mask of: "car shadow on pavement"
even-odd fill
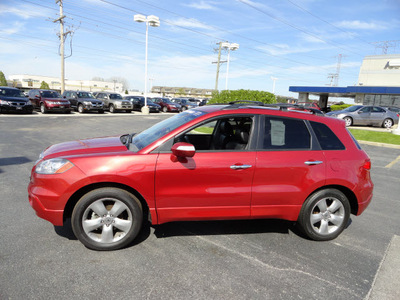
[[[2,173],[1,167],[11,165],[18,165],[28,163],[32,161],[28,158],[23,156],[17,156],[19,157],[14,157],[0,158],[0,173]]]
[[[154,226],[154,233],[157,238],[163,238],[175,236],[190,236],[197,235],[201,236],[214,235],[244,234],[265,233],[272,233],[289,234],[289,230],[298,235],[300,235],[299,230],[295,227],[293,222],[283,220],[269,219],[260,219],[258,220],[238,220],[216,221],[202,221],[180,222],[175,222]]]

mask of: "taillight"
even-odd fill
[[[370,170],[371,168],[371,163],[370,159],[369,159],[365,161],[363,165],[363,168],[366,170]]]

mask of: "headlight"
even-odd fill
[[[4,100],[0,100],[0,104],[3,105],[10,105],[10,103],[9,102]]]
[[[39,163],[36,167],[35,172],[39,174],[58,174],[63,173],[68,170],[74,166],[71,162],[65,159],[58,158],[55,158],[51,159],[45,160]]]
[[[90,101],[84,101],[82,102],[86,105],[92,105],[92,102]]]

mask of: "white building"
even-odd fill
[[[27,90],[34,88],[40,88],[42,81],[46,82],[49,85],[50,89],[61,90],[61,85],[60,78],[56,77],[52,77],[35,75],[11,75],[7,77],[11,83],[12,86]],[[71,80],[65,79],[65,90],[76,90],[93,91],[91,92],[100,91],[114,91],[120,93],[124,92],[123,88],[123,84],[118,82],[97,81],[85,80]]]
[[[362,86],[375,86],[396,87],[400,87],[400,55],[382,55],[366,56],[363,61],[360,71],[357,85]]]

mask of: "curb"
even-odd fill
[[[383,143],[373,142],[360,140],[356,140],[361,144],[364,144],[374,146],[390,148],[395,149],[400,149],[400,145],[389,144]]]

